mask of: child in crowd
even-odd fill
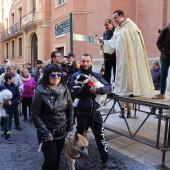
[[[16,110],[18,106],[18,104],[20,100],[20,94],[18,86],[15,83],[14,85],[15,79],[15,74],[13,73],[5,73],[4,77],[5,81],[5,83],[1,84],[0,87],[0,91],[5,90],[3,89],[7,89],[11,91],[13,95],[13,97],[11,101],[11,105],[4,105],[4,108],[6,111],[7,116],[6,117],[4,120],[3,129],[4,127],[4,134],[2,135],[3,137],[3,141],[8,144],[12,144],[13,142],[10,136],[11,134],[12,119],[14,114],[14,110]]]

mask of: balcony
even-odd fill
[[[35,21],[35,10],[32,11],[28,13],[24,16],[21,18],[21,28],[25,30],[28,30],[36,26]]]
[[[20,22],[17,23],[13,25],[9,28],[2,32],[1,33],[1,40],[7,40],[22,34],[21,27],[20,26]]]

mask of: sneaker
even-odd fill
[[[156,114],[156,110],[158,110],[154,107],[153,106],[150,113],[152,114]]]
[[[120,118],[124,119],[125,118],[124,114],[119,115]]]
[[[132,94],[129,94],[129,97],[136,97]]]
[[[7,144],[12,144],[13,142],[11,138],[12,137],[9,137],[5,139],[5,135],[3,138],[3,141]]]
[[[129,111],[127,111],[127,118],[131,118],[131,112]]]
[[[21,130],[21,128],[19,125],[17,126],[16,127],[17,130]]]
[[[104,168],[111,169],[117,169],[118,167],[118,165],[116,165],[108,161],[104,164],[102,164],[102,168],[103,168],[106,169]]]
[[[76,162],[78,167],[80,170],[85,170],[86,168],[84,161],[85,160],[79,159],[78,158]]]

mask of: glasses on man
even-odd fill
[[[58,73],[56,74],[52,74],[49,76],[53,79],[57,77],[62,77],[62,73]]]
[[[62,58],[62,56],[61,55],[57,55],[54,57]]]

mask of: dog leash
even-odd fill
[[[39,146],[38,151],[38,153],[41,151],[42,145],[44,141],[42,141]],[[68,135],[66,135],[66,138],[69,140],[71,138],[72,134]],[[61,138],[62,138],[62,137],[61,136]]]
[[[43,141],[42,141],[39,146],[38,150],[38,154],[40,152],[42,147]]]

